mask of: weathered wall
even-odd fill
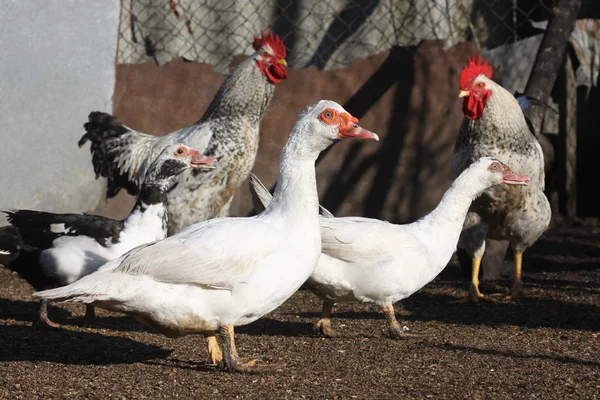
[[[40,1],[25,0],[21,1],[3,1],[0,10],[0,137],[2,144],[0,148],[0,210],[15,208],[41,209],[51,211],[86,211],[97,205],[104,183],[95,179],[88,154],[77,149],[77,142],[83,132],[82,125],[91,109],[104,109],[110,111],[115,77],[115,56],[119,15],[119,1],[85,2],[70,0],[50,0]],[[0,214],[0,225],[4,225],[4,217]]]
[[[459,72],[467,57],[477,54],[472,44],[460,44],[444,51],[440,42],[424,42],[418,49],[396,49],[357,61],[344,70],[320,71],[313,67],[301,70],[290,70],[288,79],[278,86],[268,113],[262,124],[261,143],[254,171],[270,188],[276,180],[279,153],[299,113],[306,107],[321,99],[335,100],[360,119],[361,125],[381,135],[380,143],[341,141],[322,156],[316,167],[321,203],[337,215],[365,215],[396,221],[410,221],[422,216],[435,206],[450,183],[449,160],[462,117],[460,102],[457,97]],[[194,62],[175,61],[161,68],[150,64],[118,65],[116,89],[114,96],[114,113],[127,125],[150,134],[162,134],[193,123],[201,116],[223,79],[212,67]],[[124,216],[133,202],[129,196],[122,194],[115,200],[101,203],[96,211],[111,216]],[[246,184],[238,192],[232,208],[232,215],[245,215],[252,211],[250,197]]]

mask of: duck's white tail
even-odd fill
[[[110,267],[102,270],[92,273],[71,284],[57,288],[33,293],[33,296],[37,298],[60,302],[68,302],[73,301],[85,303],[91,303],[95,301],[106,301],[111,299],[114,293],[119,293],[118,288],[123,284],[126,277],[120,273],[114,273]],[[119,259],[110,261],[102,267],[109,267],[109,264],[116,263],[118,266]]]

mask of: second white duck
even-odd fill
[[[446,266],[455,250],[466,214],[472,201],[488,188],[500,184],[525,185],[530,181],[527,177],[516,174],[498,160],[486,157],[475,162],[460,175],[446,192],[438,206],[430,214],[411,224],[397,225],[375,219],[356,217],[336,218],[324,208],[320,220],[322,240],[322,253],[318,264],[306,283],[308,288],[323,300],[322,316],[314,326],[329,338],[337,335],[331,326],[330,317],[335,303],[354,301],[372,303],[380,306],[388,321],[390,335],[394,338],[403,338],[411,336],[402,329],[396,318],[393,304],[409,296],[433,280]],[[251,175],[251,188],[262,204],[268,206],[271,200],[271,195],[255,176]]]

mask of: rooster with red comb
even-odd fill
[[[96,111],[89,114],[88,121],[84,126],[86,132],[79,142],[80,148],[87,140],[91,142],[92,161],[97,176],[107,177],[107,198],[113,197],[123,188],[133,195],[137,194],[147,169],[165,146],[173,143],[180,142],[196,149],[201,153],[219,160],[214,169],[193,173],[185,172],[177,178],[177,186],[168,195],[169,236],[187,226],[210,218],[226,216],[235,191],[247,177],[253,167],[259,144],[259,125],[266,112],[274,93],[275,86],[287,78],[286,48],[280,38],[272,33],[266,34],[261,31],[260,36],[253,38],[252,45],[255,52],[231,71],[218,91],[204,114],[197,123],[162,136],[154,136],[140,132],[126,126],[114,116]]]
[[[468,60],[467,66],[461,71],[459,97],[463,101],[462,109],[465,116],[457,138],[451,160],[452,171],[454,179],[473,162],[481,157],[492,157],[501,161],[517,174],[528,176],[531,180],[529,186],[499,186],[488,189],[479,198],[473,202],[464,224],[458,247],[465,249],[472,259],[472,280],[468,296],[459,302],[486,300],[479,288],[479,270],[487,238],[498,240],[508,240],[514,254],[514,281],[511,292],[507,295],[508,299],[524,297],[521,279],[523,252],[535,242],[548,227],[551,216],[550,204],[544,193],[544,161],[541,147],[534,134],[530,130],[520,104],[513,95],[492,80],[493,69],[487,61],[483,62],[479,56]]]

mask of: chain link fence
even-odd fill
[[[159,66],[179,57],[214,65],[217,71],[225,73],[228,69],[233,55],[252,53],[251,41],[261,30],[273,29],[283,39],[288,51],[287,63],[296,69],[313,65],[320,69],[344,68],[357,58],[366,57],[394,46],[416,46],[420,41],[433,39],[442,40],[447,47],[463,41],[472,41],[482,50],[509,44],[543,31],[535,24],[548,20],[552,0],[244,0],[122,0],[122,6],[118,53],[118,63],[142,63],[152,59]]]

